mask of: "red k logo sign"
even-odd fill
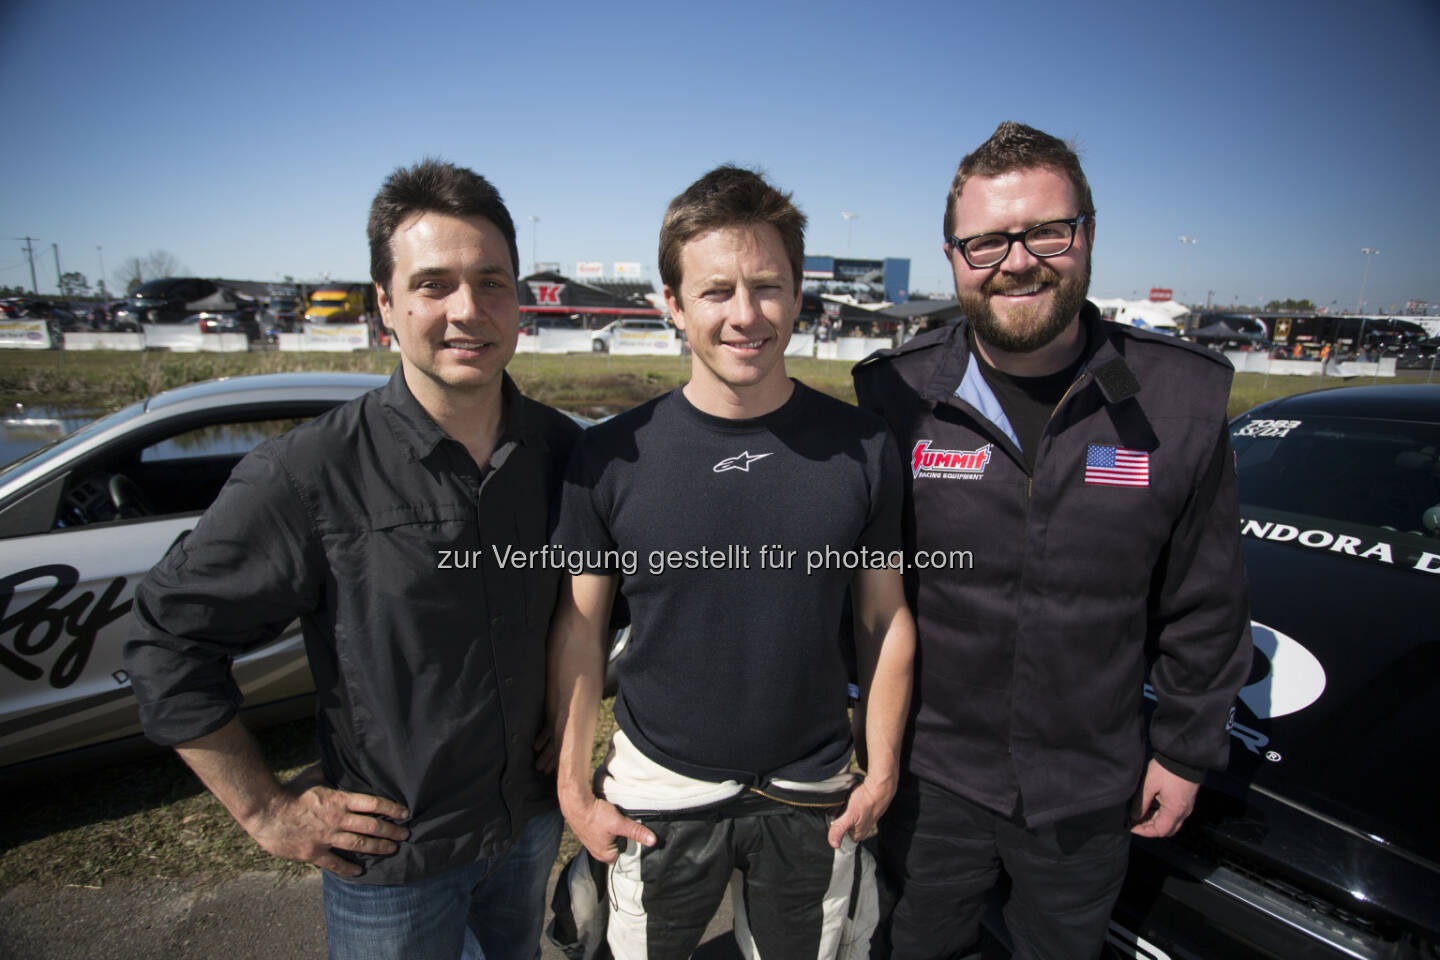
[[[530,284],[537,306],[553,305],[557,306],[561,305],[560,295],[565,285],[563,284],[534,282]]]

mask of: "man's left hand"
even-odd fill
[[[1174,774],[1152,759],[1149,763],[1140,789],[1133,804],[1131,833],[1142,837],[1159,838],[1171,836],[1176,833],[1193,809],[1199,785]]]
[[[832,848],[838,849],[846,832],[858,843],[876,834],[878,820],[887,808],[895,792],[893,785],[885,789],[872,779],[866,779],[850,794],[844,812],[829,826],[828,841]]]

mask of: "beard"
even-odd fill
[[[978,293],[957,291],[957,298],[965,316],[969,318],[976,335],[987,344],[1007,353],[1030,353],[1051,343],[1065,330],[1085,302],[1091,273],[1090,261],[1087,256],[1083,274],[1062,277],[1044,261],[1022,274],[998,274],[985,283]],[[1055,291],[1048,310],[1038,306],[1009,310],[1003,322],[991,308],[991,297],[1031,286],[1038,282]]]

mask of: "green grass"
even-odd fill
[[[124,353],[4,350],[0,352],[0,404],[16,403],[77,406],[106,412],[169,388],[218,377],[305,370],[389,373],[399,361],[396,353],[284,353],[214,354]],[[562,355],[519,354],[508,369],[525,394],[556,407],[590,415],[614,414],[665,392],[688,380],[689,360],[678,357],[624,357],[590,354]],[[848,362],[793,358],[786,362],[789,372],[820,391],[854,402]]]
[[[258,847],[172,752],[138,761],[67,775],[7,783],[0,801],[0,894],[18,884],[98,886],[120,879],[185,878],[199,883],[231,877],[248,870],[277,869],[298,873],[312,868],[273,858]],[[282,778],[294,775],[317,759],[313,719],[264,730],[257,736],[267,760]]]
[[[0,406],[17,403],[71,406],[105,412],[166,389],[216,377],[301,370],[329,370],[389,373],[398,361],[394,353],[291,353],[209,354],[123,353],[2,350],[0,354]],[[589,354],[563,355],[519,354],[508,368],[523,392],[553,406],[593,416],[614,414],[674,388],[687,380],[689,360],[676,357],[621,357]],[[1232,417],[1263,401],[1295,393],[1350,384],[1371,384],[1370,377],[1342,381],[1329,377],[1271,376],[1242,372],[1236,375],[1227,411]],[[788,357],[787,371],[815,389],[854,403],[849,362]],[[1377,380],[1380,385],[1427,382],[1427,371]]]

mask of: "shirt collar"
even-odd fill
[[[1082,354],[1082,376],[1087,373],[1093,377],[1107,403],[1116,404],[1135,395],[1141,390],[1139,380],[1117,346],[1110,330],[1093,303],[1087,300],[1080,310],[1080,322],[1084,328],[1086,345]],[[985,394],[993,397],[976,367],[971,377],[971,369],[975,362],[971,355],[967,335],[969,321],[967,317],[949,327],[943,354],[922,394],[929,403],[941,403],[958,394],[969,380],[979,380]],[[969,396],[961,396],[968,402],[974,403]]]
[[[397,440],[406,450],[412,462],[426,459],[444,441],[456,442],[433,419],[414,396],[405,380],[402,366],[398,364],[389,381],[379,391],[381,404],[388,414],[388,421]],[[511,441],[543,449],[547,447],[542,426],[531,407],[507,373],[502,373],[501,392],[503,407],[499,434],[496,444],[497,449]]]

